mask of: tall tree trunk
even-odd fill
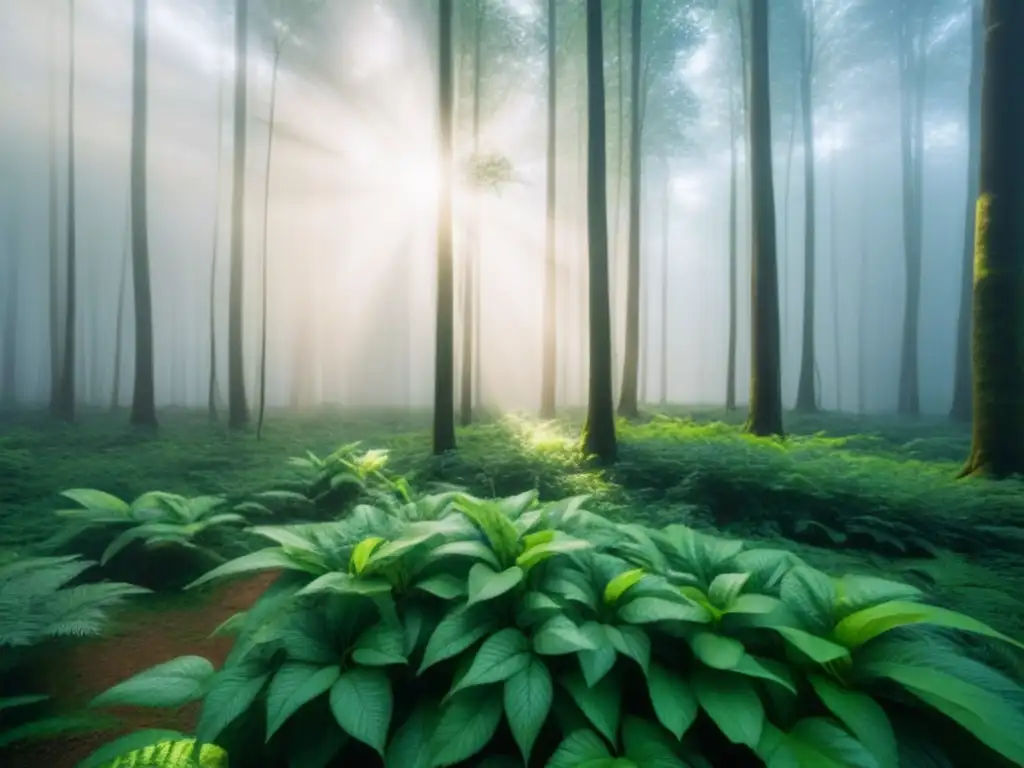
[[[669,258],[670,248],[669,244],[671,205],[671,174],[670,163],[666,160],[664,164],[664,171],[665,175],[663,187],[662,216],[662,250],[661,283],[660,374],[659,404],[663,408],[667,405],[668,397],[668,324],[669,276]]]
[[[56,76],[58,16],[57,5],[53,3],[51,15],[51,29],[49,57],[51,63],[49,83],[48,170],[48,319],[50,366],[50,390],[49,411],[56,416],[59,410],[62,352],[60,322],[59,269],[59,232],[57,146],[57,89]]]
[[[130,421],[133,425],[156,426],[152,305],[149,259],[147,211],[147,181],[148,65],[148,0],[134,0],[133,89],[133,105],[131,159],[131,196],[133,275],[135,318],[135,368],[133,400]]]
[[[752,240],[752,325],[750,407],[746,429],[757,436],[783,435],[781,390],[780,341],[774,192],[772,174],[768,16],[767,0],[751,0],[751,54],[749,58],[747,83],[749,88],[748,132],[751,151],[751,205],[753,225]]]
[[[555,418],[556,406],[557,324],[556,316],[557,306],[556,276],[557,272],[556,249],[556,200],[557,114],[557,17],[555,0],[548,0],[548,101],[546,183],[546,239],[542,367],[541,418]]]
[[[980,136],[982,73],[984,54],[984,36],[982,0],[972,0],[972,60],[968,94],[968,144],[967,189],[962,267],[953,400],[950,412],[950,419],[963,423],[970,422],[972,416],[971,387],[971,307],[973,282],[972,273],[974,250],[975,208],[978,195],[978,182],[980,155]]]
[[[220,234],[221,183],[222,179],[224,101],[225,81],[223,63],[218,68],[218,88],[216,130],[216,157],[214,191],[215,198],[213,231],[212,235],[208,306],[209,352],[209,367],[207,393],[207,402],[208,420],[212,423],[217,421],[217,399],[218,395],[217,372],[216,307],[216,294],[217,274]]]
[[[816,308],[816,226],[815,151],[812,92],[812,80],[816,39],[813,0],[809,0],[802,12],[801,56],[799,81],[804,145],[804,274],[801,360],[795,410],[811,413],[818,410],[815,375],[816,367],[815,338]]]
[[[463,323],[460,395],[460,425],[469,426],[473,420],[474,387],[473,383],[474,365],[479,349],[475,344],[478,336],[476,303],[478,296],[477,262],[480,254],[480,209],[479,194],[474,194],[470,202],[471,210],[470,233],[464,277],[463,296]],[[482,66],[483,62],[482,39],[485,5],[482,0],[476,0],[475,7],[472,134],[473,157],[478,160],[480,150]]]
[[[13,407],[17,400],[17,327],[19,316],[19,276],[21,255],[19,238],[17,230],[19,226],[17,215],[12,215],[8,224],[9,230],[7,234],[9,241],[7,273],[6,278],[7,285],[5,301],[5,315],[3,325],[2,354],[2,380],[0,380],[0,405]]]
[[[577,121],[577,135],[578,139],[577,152],[577,209],[580,213],[579,264],[580,268],[579,291],[579,359],[578,366],[580,381],[580,403],[586,407],[588,396],[589,364],[589,249],[587,232],[588,174],[587,124],[588,110],[588,102],[586,97],[588,72],[585,61],[580,73]],[[584,5],[583,16],[585,25],[587,12]]]
[[[265,167],[263,206],[264,210],[262,242],[262,290],[261,313],[261,334],[259,380],[259,403],[256,436],[258,441],[261,437],[265,414],[266,400],[267,339],[268,331],[268,258],[269,210],[273,149],[275,129],[277,83],[282,46],[282,40],[275,43],[272,67],[268,123],[268,137]]]
[[[617,65],[617,120],[616,153],[617,158],[615,177],[614,207],[610,214],[611,218],[611,231],[609,246],[610,293],[609,297],[612,334],[613,396],[622,384],[617,379],[619,371],[616,366],[618,355],[618,344],[617,333],[619,313],[619,292],[621,264],[619,247],[621,239],[623,178],[626,159],[625,74],[625,5],[628,0],[618,0],[616,21],[617,43],[616,55]]]
[[[782,227],[782,247],[780,263],[781,269],[781,334],[783,339],[787,338],[789,327],[789,294],[788,264],[790,257],[789,238],[791,217],[790,213],[792,164],[794,155],[797,120],[797,111],[800,106],[801,93],[798,87],[794,93],[794,97],[790,119],[784,187],[784,191]]]
[[[728,233],[729,240],[728,301],[728,338],[725,406],[727,411],[736,410],[738,310],[738,180],[738,162],[736,146],[736,125],[737,121],[735,101],[730,94],[730,159]]]
[[[833,350],[836,380],[835,384],[836,412],[843,410],[842,385],[842,358],[840,341],[841,335],[841,314],[839,300],[839,286],[838,273],[840,262],[838,251],[838,217],[837,192],[839,180],[838,165],[834,148],[830,154],[831,174],[829,193],[829,229],[830,281],[832,310]]]
[[[453,81],[452,0],[439,0],[439,71],[440,150],[441,180],[438,209],[437,254],[437,300],[433,440],[433,453],[437,455],[456,449],[454,413],[454,308],[452,241],[453,109]]]
[[[229,427],[239,428],[247,425],[249,417],[246,396],[244,361],[244,316],[243,293],[245,237],[244,227],[247,132],[248,0],[236,0],[235,43],[234,146],[232,205],[231,264],[229,295],[228,369]]]
[[[1024,110],[1020,98],[1022,74],[1024,70],[1024,5],[1016,0],[986,0],[984,8],[985,47],[982,81],[980,139],[981,144],[979,195],[977,209],[973,288],[973,436],[971,453],[961,474],[984,474],[1001,477],[1024,473],[1024,258],[1024,224],[1019,214],[1024,206],[1024,153],[1019,139],[1024,133]]]
[[[858,386],[858,414],[863,415],[867,412],[866,399],[866,373],[867,339],[866,322],[870,308],[867,298],[868,290],[868,266],[869,250],[867,246],[867,183],[862,169],[861,179],[859,227],[860,234],[858,290],[858,335],[857,364]]]
[[[69,51],[68,120],[67,152],[68,198],[66,216],[66,286],[64,324],[63,355],[56,409],[58,416],[67,421],[74,421],[76,406],[75,372],[76,358],[76,294],[75,161],[74,101],[75,71],[75,0],[69,0],[68,7]]]
[[[631,20],[630,121],[630,152],[628,258],[626,309],[626,327],[622,379],[618,411],[621,416],[634,419],[639,415],[638,380],[639,367],[641,271],[640,266],[640,230],[641,226],[640,207],[641,181],[640,77],[642,0],[633,0]]]
[[[113,377],[109,410],[114,411],[120,407],[121,399],[121,390],[124,324],[124,309],[126,301],[127,282],[131,261],[131,236],[132,232],[131,219],[132,214],[131,195],[129,188],[129,200],[126,211],[123,252],[119,283],[117,311],[115,325],[115,350],[113,366]]]
[[[617,451],[612,381],[612,346],[609,295],[607,186],[605,116],[605,93],[603,77],[603,40],[601,0],[587,0],[587,11],[588,155],[587,213],[589,262],[589,332],[590,364],[588,410],[583,432],[583,449],[589,455],[595,455],[602,464],[615,463]]]

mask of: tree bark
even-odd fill
[[[17,327],[19,316],[19,274],[21,257],[17,232],[19,225],[17,215],[12,215],[8,225],[11,229],[6,233],[10,243],[6,279],[7,285],[5,301],[5,314],[3,326],[2,353],[2,380],[0,380],[0,405],[11,407],[15,406],[17,401],[17,362],[18,344]]]
[[[124,309],[126,301],[127,281],[131,263],[131,241],[132,229],[131,222],[132,210],[130,192],[130,178],[129,180],[129,201],[126,212],[123,252],[118,294],[118,301],[115,328],[115,352],[113,366],[113,377],[110,406],[112,412],[120,408],[121,398],[121,390],[124,324]]]
[[[556,277],[557,273],[556,246],[556,184],[557,126],[557,17],[555,0],[548,0],[548,106],[546,178],[546,242],[542,366],[541,417],[547,419],[555,418],[556,408],[557,323],[556,317],[557,307]]]
[[[671,182],[670,163],[666,160],[664,164],[664,175],[662,213],[662,251],[661,280],[660,379],[659,402],[662,409],[667,405],[668,397],[668,319],[669,281],[669,257],[670,249],[669,245],[671,202]]]
[[[433,451],[436,456],[456,449],[454,414],[454,308],[452,238],[452,204],[453,136],[452,115],[453,101],[452,0],[439,0],[439,71],[440,151],[441,179],[438,210],[437,255],[437,298],[433,440]]]
[[[830,155],[829,218],[830,281],[833,327],[833,351],[836,380],[835,384],[836,412],[842,411],[843,407],[841,336],[841,315],[839,299],[839,283],[838,274],[840,262],[838,251],[838,223],[839,213],[837,195],[839,179],[837,153],[833,147]]]
[[[480,251],[480,209],[479,194],[474,194],[471,201],[470,222],[470,231],[463,290],[464,299],[460,396],[460,425],[469,426],[473,420],[474,390],[474,370],[479,355],[477,305],[479,277],[477,267]],[[480,148],[482,67],[483,60],[482,43],[485,3],[481,0],[476,0],[475,7],[472,137],[474,159],[479,158]]]
[[[232,207],[231,264],[229,293],[228,370],[229,427],[240,428],[248,423],[249,417],[246,395],[244,360],[244,264],[245,242],[245,194],[247,134],[248,0],[236,0],[235,39],[235,68],[233,172]]]
[[[726,397],[725,407],[728,412],[736,410],[738,311],[738,216],[737,212],[738,194],[738,161],[736,147],[736,112],[734,100],[730,96],[730,164],[728,228],[729,235],[728,337],[727,346]]]
[[[748,120],[749,143],[751,148],[751,205],[753,225],[752,238],[752,328],[750,406],[746,430],[758,436],[783,435],[781,391],[780,341],[774,192],[772,173],[768,20],[767,0],[751,0],[751,54],[749,59],[747,84],[750,90]]]
[[[587,417],[583,432],[583,450],[607,465],[615,462],[617,454],[612,382],[612,346],[609,296],[607,180],[606,171],[605,98],[603,67],[603,38],[601,0],[587,0],[587,11],[588,159],[587,208],[589,267],[589,331],[590,367]]]
[[[49,58],[51,62],[49,90],[49,116],[48,137],[49,143],[48,176],[48,320],[50,364],[50,393],[49,409],[52,415],[58,415],[62,351],[60,322],[59,259],[59,209],[58,191],[56,107],[57,101],[56,66],[58,45],[57,40],[57,5],[53,3]]]
[[[978,194],[978,182],[980,155],[981,87],[984,55],[984,34],[982,0],[972,0],[972,58],[968,94],[968,145],[967,186],[961,284],[956,350],[953,399],[950,414],[951,420],[962,423],[970,423],[972,416],[971,323],[972,302],[975,211]]]
[[[207,402],[208,420],[212,423],[216,422],[218,416],[217,401],[218,392],[217,375],[216,304],[216,293],[218,258],[220,237],[220,224],[223,136],[224,96],[224,70],[222,64],[218,69],[218,88],[216,129],[216,157],[214,191],[215,196],[214,211],[214,223],[212,235],[208,317],[209,337],[209,369],[207,393]]]
[[[1024,202],[1024,156],[1019,138],[1024,134],[1024,104],[1020,97],[1024,64],[1024,5],[1016,0],[986,0],[984,21],[986,30],[981,102],[981,146],[973,282],[973,436],[971,453],[961,474],[966,475],[984,474],[998,478],[1024,473],[1024,221],[1020,215]]]

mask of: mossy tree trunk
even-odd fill
[[[583,448],[587,454],[595,456],[603,464],[613,464],[617,457],[612,378],[612,348],[609,294],[607,182],[606,170],[605,90],[603,76],[603,37],[601,0],[586,0],[588,124],[587,147],[587,216],[589,267],[589,384],[587,417],[583,432]]]
[[[548,419],[554,418],[556,410],[557,323],[556,316],[557,309],[556,212],[557,104],[557,17],[555,0],[548,0],[547,8],[548,22],[548,63],[547,125],[545,266],[542,368],[541,417]]]
[[[775,210],[772,163],[768,26],[768,0],[750,0],[750,55],[748,59],[747,86],[749,90],[747,118],[750,154],[752,232],[751,290],[752,308],[751,315],[752,325],[750,403],[746,430],[758,436],[783,435],[781,388],[780,342]]]
[[[437,290],[433,451],[436,456],[456,448],[454,407],[454,292],[452,238],[453,108],[453,47],[452,34],[453,0],[439,0],[439,89],[441,178],[438,207],[437,252]]]
[[[965,475],[984,474],[999,478],[1024,473],[1024,217],[1024,151],[1020,142],[1024,131],[1024,100],[1020,99],[1024,76],[1024,4],[1018,0],[986,0],[984,22],[986,32],[981,100],[979,197],[977,203],[973,279],[973,436],[971,453],[961,474]]]

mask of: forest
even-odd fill
[[[981,768],[1024,766],[1024,0],[0,0],[0,672],[0,764],[14,768]]]

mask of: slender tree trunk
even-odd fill
[[[249,419],[246,392],[244,362],[244,288],[245,214],[245,170],[247,135],[248,0],[236,0],[235,41],[234,145],[232,205],[231,266],[229,297],[228,353],[229,359],[229,426],[236,429],[245,426]]]
[[[736,128],[737,118],[734,100],[730,97],[730,163],[728,224],[729,234],[728,336],[726,384],[726,400],[725,405],[727,412],[736,410],[738,311],[738,163],[736,145]]]
[[[543,336],[541,411],[541,418],[555,418],[556,406],[557,324],[556,315],[557,307],[556,214],[557,100],[557,17],[555,0],[548,0],[548,102],[546,180],[546,243]]]
[[[789,239],[791,215],[790,203],[791,199],[791,180],[797,121],[797,111],[800,106],[801,93],[798,87],[794,93],[794,97],[790,119],[784,189],[782,228],[782,248],[780,264],[781,268],[781,313],[782,319],[781,332],[783,340],[787,337],[789,328],[789,296],[788,264],[790,257]]]
[[[16,214],[10,217],[8,236],[10,244],[6,279],[7,283],[3,329],[2,352],[2,380],[0,380],[0,406],[13,407],[17,400],[17,327],[19,316],[19,276],[21,256],[17,230],[19,226]]]
[[[124,328],[124,309],[126,301],[127,282],[131,261],[131,236],[132,230],[131,223],[132,209],[130,188],[129,190],[129,201],[127,206],[126,214],[123,251],[118,294],[118,301],[115,328],[115,352],[113,366],[113,377],[110,406],[112,412],[120,408],[121,396],[122,363]]]
[[[216,157],[214,191],[214,219],[211,249],[211,261],[209,285],[208,318],[209,340],[209,368],[207,394],[208,420],[212,423],[217,421],[217,401],[218,395],[217,372],[216,305],[216,293],[220,230],[221,189],[223,150],[224,86],[224,70],[222,64],[218,69],[218,88],[216,130]]]
[[[48,176],[48,303],[50,370],[50,392],[49,409],[52,415],[58,415],[61,374],[62,347],[60,326],[59,265],[59,231],[57,149],[57,88],[56,77],[58,14],[56,2],[52,5],[49,60],[51,60],[49,90],[49,115],[48,138],[49,143]]]
[[[453,107],[453,81],[452,0],[439,0],[439,44],[440,56],[439,91],[441,184],[438,209],[437,272],[437,302],[433,442],[433,451],[436,456],[456,449],[454,413],[454,307],[452,243]]]
[[[816,41],[812,0],[804,8],[801,50],[800,86],[804,148],[804,198],[805,206],[804,229],[804,276],[801,360],[795,409],[809,413],[818,411],[815,375],[816,367],[815,340],[816,308],[816,223],[815,148],[813,118],[812,79]]]
[[[617,446],[612,381],[612,347],[609,296],[607,187],[602,13],[600,0],[587,0],[588,162],[587,208],[589,264],[589,331],[590,365],[588,409],[583,435],[583,447],[586,454],[596,456],[602,464],[612,464],[617,458]]]
[[[972,0],[972,60],[968,98],[968,146],[967,187],[962,268],[953,400],[949,417],[954,421],[965,423],[970,422],[972,416],[971,325],[975,215],[975,208],[978,195],[978,184],[980,153],[980,126],[982,69],[984,57],[984,36],[982,0]]]
[[[977,210],[973,289],[973,436],[971,453],[963,470],[962,475],[984,474],[996,477],[1024,474],[1024,240],[1024,225],[1020,213],[1024,205],[1024,150],[1019,139],[1024,135],[1024,110],[1020,98],[1022,74],[1024,70],[1024,5],[1016,0],[985,0],[985,46],[982,82],[980,180]]]
[[[640,254],[641,219],[640,212],[641,178],[640,75],[642,0],[633,0],[631,19],[630,148],[628,263],[626,309],[626,327],[622,379],[618,411],[621,416],[635,419],[639,414],[638,378],[639,368],[641,275]]]
[[[757,436],[783,435],[781,388],[780,343],[774,190],[772,175],[768,17],[768,0],[751,0],[751,51],[747,82],[750,90],[748,119],[751,153],[751,209],[753,213],[752,253],[752,324],[750,406],[746,429]]]
[[[670,248],[669,244],[671,205],[671,174],[670,163],[666,160],[664,164],[664,171],[665,175],[663,187],[662,218],[662,243],[661,286],[660,379],[659,402],[662,408],[666,407],[668,400],[668,311],[669,289],[669,258]]]
[[[609,297],[612,334],[613,394],[621,388],[621,382],[617,381],[619,370],[616,365],[618,356],[619,288],[620,283],[621,263],[619,247],[621,239],[623,205],[622,200],[623,177],[626,159],[625,76],[625,4],[628,0],[618,0],[616,25],[617,41],[616,59],[617,63],[617,123],[616,152],[617,156],[615,180],[614,208],[611,212],[611,234],[609,244],[610,293]]]
[[[586,97],[587,85],[587,68],[585,64],[581,69],[577,119],[577,165],[578,177],[577,181],[578,209],[581,214],[579,262],[580,269],[579,290],[579,359],[578,366],[580,381],[580,403],[586,407],[588,396],[589,364],[589,251],[587,231],[588,173],[587,125],[588,105]],[[584,24],[587,11],[584,7]]]
[[[478,195],[474,194],[471,201],[470,231],[463,290],[464,299],[460,396],[460,425],[469,426],[473,420],[474,387],[473,378],[475,359],[480,351],[478,346],[474,349],[479,334],[476,325],[478,285],[477,265],[480,252],[480,205]],[[480,0],[476,0],[475,9],[472,138],[474,159],[479,158],[480,148],[482,68],[483,61],[482,42],[485,4]]]
[[[74,421],[76,408],[75,368],[76,362],[76,288],[75,169],[74,91],[75,79],[75,0],[68,0],[69,53],[68,120],[67,152],[68,198],[66,217],[66,271],[63,355],[56,409],[59,417],[67,421]]]
[[[130,421],[134,425],[156,427],[152,304],[149,260],[147,196],[148,51],[148,0],[134,0],[133,89],[133,105],[131,159],[131,201],[134,303],[135,309],[135,368],[133,400]]]
[[[256,436],[258,441],[261,437],[265,415],[266,399],[267,342],[268,328],[268,249],[269,227],[269,211],[273,149],[275,128],[277,84],[282,45],[278,40],[275,44],[272,67],[268,124],[268,138],[264,181],[262,255],[261,337],[259,379],[259,405]]]
[[[839,285],[838,274],[840,262],[838,251],[838,227],[839,209],[837,203],[837,192],[839,180],[838,166],[835,149],[830,155],[831,173],[829,196],[829,225],[830,281],[833,327],[833,350],[836,380],[835,384],[836,412],[843,410],[842,385],[842,359],[840,339],[841,335],[841,314],[839,300]]]
[[[858,414],[863,415],[867,413],[866,398],[867,316],[871,310],[867,299],[868,291],[868,268],[869,250],[867,246],[867,183],[862,169],[861,180],[859,225],[860,233],[858,295],[858,347],[857,351],[858,399]]]

